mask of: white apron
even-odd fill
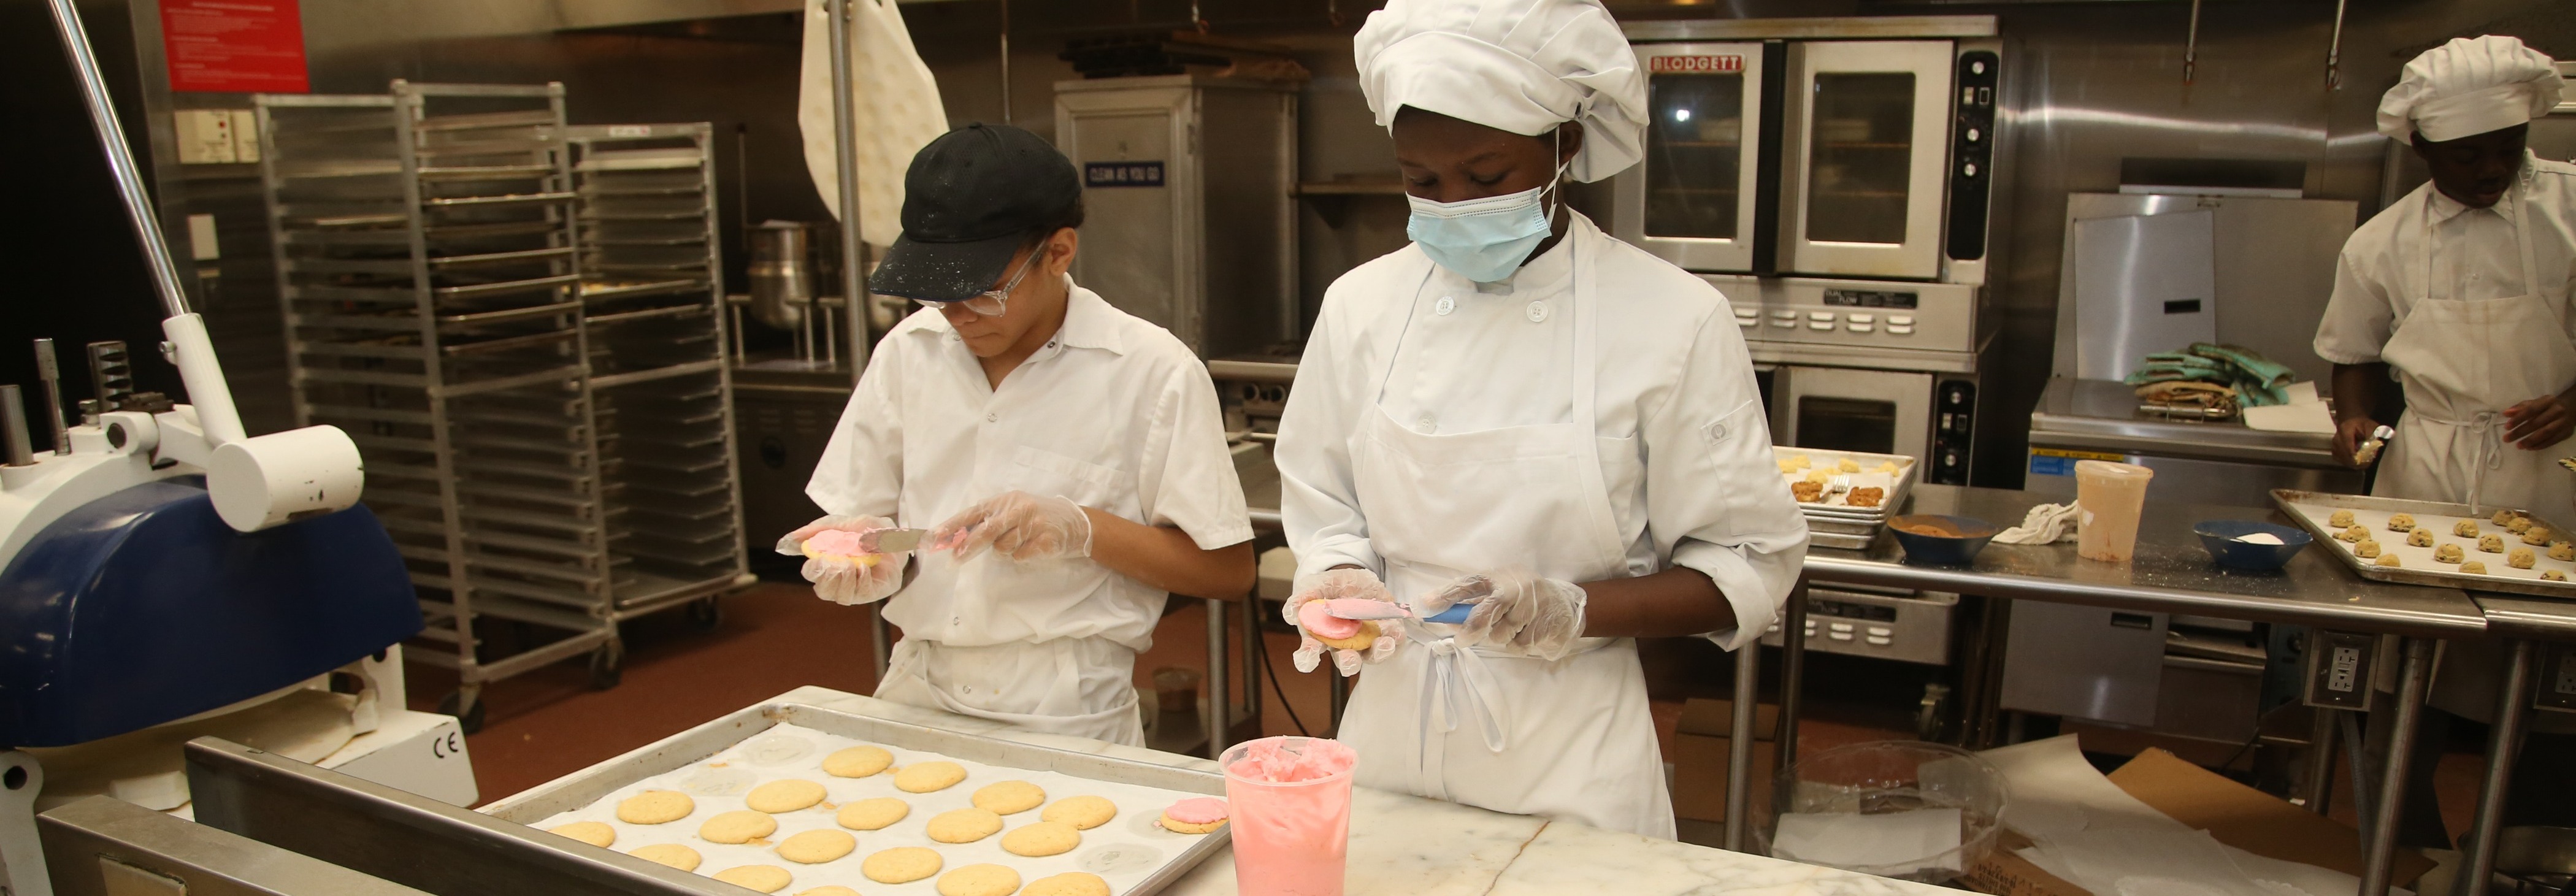
[[[1134,651],[1106,638],[1060,638],[1040,642],[958,647],[907,637],[893,647],[887,672],[874,697],[1006,723],[1026,730],[1091,738],[1131,746],[1145,746],[1136,692],[1132,684]]]
[[[1452,626],[1407,626],[1415,641],[1360,676],[1337,737],[1358,751],[1357,784],[1512,813],[1539,815],[1672,840],[1676,830],[1634,640],[1582,638],[1574,655],[1553,663],[1459,647]],[[1350,444],[1356,493],[1391,591],[1405,603],[1462,575],[1521,568],[1568,582],[1596,581],[1630,574],[1604,480],[1595,410],[1596,284],[1590,280],[1593,246],[1577,232],[1572,238],[1574,285],[1565,312],[1575,316],[1571,421],[1433,436],[1414,432],[1375,407]],[[1374,378],[1373,402],[1384,392],[1396,352],[1391,350]],[[1623,450],[1634,451],[1628,440],[1606,440]]]
[[[2431,299],[2431,233],[2420,234],[2420,265],[2427,279],[2416,303],[2382,350],[2382,359],[2397,369],[2408,405],[2374,487],[2374,495],[2532,509],[2555,516],[2576,508],[2576,477],[2556,465],[2553,451],[2524,451],[2502,442],[2507,423],[2501,412],[2516,403],[2562,391],[2576,380],[2576,346],[2571,346],[2561,317],[2564,295],[2545,288],[2538,277],[2527,212],[2528,195],[2515,201],[2515,226],[2526,293],[2512,297],[2471,301],[2439,301]]]
[[[2432,300],[2431,229],[2419,235],[2419,266],[2426,277],[2419,298],[2382,350],[2382,359],[2397,369],[2408,405],[2372,490],[2378,496],[2530,509],[2547,515],[2563,515],[2576,508],[2576,477],[2555,464],[2556,450],[2526,451],[2504,442],[2504,409],[2525,400],[2559,393],[2576,381],[2576,357],[2561,320],[2564,286],[2554,293],[2539,280],[2527,211],[2528,190],[2513,203],[2524,295],[2473,301]],[[2491,721],[2500,673],[2499,645],[2484,642],[2444,643],[2430,702],[2448,712],[2484,722]]]

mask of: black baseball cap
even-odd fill
[[[1082,201],[1079,180],[1070,161],[1041,137],[1015,126],[977,123],[955,129],[928,144],[914,157],[907,172],[901,218],[903,231],[870,277],[869,288],[876,293],[934,302],[962,301],[992,288],[1033,230],[1067,221]]]

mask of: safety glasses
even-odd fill
[[[1005,314],[1008,297],[1035,266],[1036,262],[1046,255],[1046,244],[1039,244],[1030,254],[1008,281],[999,289],[986,291],[965,299],[952,302],[945,302],[916,299],[912,300],[922,306],[938,309],[955,306],[961,307],[982,317],[999,317]]]

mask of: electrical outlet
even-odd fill
[[[2540,651],[2540,664],[2536,670],[2538,686],[2534,706],[2540,709],[2576,713],[2576,649],[2565,645],[2546,645]]]
[[[2309,671],[2304,702],[2311,706],[2351,710],[2367,710],[2370,704],[2372,672],[2378,640],[2375,636],[2349,633],[2317,631],[2312,633],[2308,653]]]

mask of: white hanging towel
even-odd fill
[[[874,245],[891,245],[899,234],[904,175],[915,153],[949,129],[935,79],[915,49],[894,0],[849,0],[852,14],[849,45],[852,75],[850,137],[856,150],[862,239]],[[828,0],[807,0],[798,111],[807,166],[818,191],[835,218],[847,219],[839,207],[838,163],[834,138]]]

